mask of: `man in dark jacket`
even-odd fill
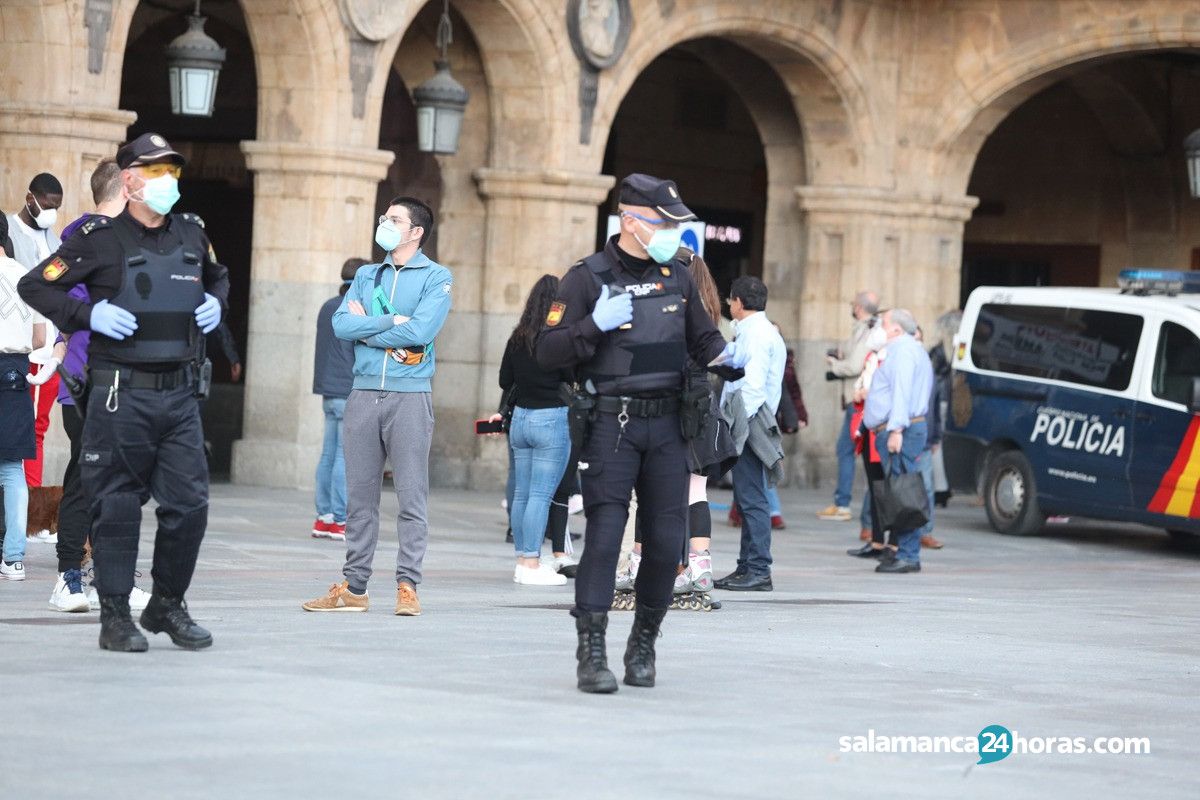
[[[313,393],[322,396],[325,424],[322,451],[316,473],[316,518],[312,530],[312,537],[345,541],[346,503],[345,461],[342,440],[342,428],[345,403],[352,389],[354,357],[353,342],[337,338],[333,333],[332,319],[359,268],[367,263],[363,258],[350,258],[344,264],[341,272],[342,284],[338,295],[326,301],[318,313],[315,346],[313,377]]]

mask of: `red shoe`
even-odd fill
[[[786,529],[786,524],[781,515],[772,515],[771,520],[771,528],[775,530],[781,530]]]
[[[330,538],[330,532],[334,523],[326,523],[318,517],[313,523],[312,532],[312,538]]]
[[[346,527],[345,523],[339,523],[335,522],[329,524],[327,536],[332,540],[345,541],[346,537]]]
[[[731,506],[728,516],[728,525],[732,527],[740,527],[742,524],[742,517],[736,506]]]

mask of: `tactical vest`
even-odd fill
[[[678,272],[684,266],[675,260],[648,270],[642,282],[620,283],[613,271],[612,258],[603,251],[582,260],[598,287],[608,285],[611,294],[627,291],[632,295],[633,319],[631,324],[605,334],[591,359],[579,367],[581,380],[590,380],[598,395],[625,396],[681,389],[683,371],[687,362],[686,305]]]
[[[119,341],[93,332],[89,349],[90,358],[133,365],[146,364],[181,363],[197,359],[200,353],[201,335],[194,316],[196,308],[204,302],[203,266],[204,248],[198,219],[172,213],[170,223],[182,243],[170,253],[162,254],[142,248],[124,220],[115,217],[109,223],[121,246],[124,257],[124,271],[121,288],[108,302],[131,312],[137,319],[137,329],[133,335]]]

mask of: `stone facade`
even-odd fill
[[[1045,88],[1105,58],[1200,47],[1200,10],[1192,0],[1023,0],[630,0],[633,22],[627,49],[614,66],[601,72],[588,144],[580,144],[579,65],[567,38],[562,0],[451,0],[457,26],[450,59],[472,93],[459,155],[437,158],[442,180],[438,258],[456,271],[455,311],[439,345],[434,480],[459,485],[492,485],[504,469],[502,445],[474,438],[469,420],[495,406],[495,367],[528,285],[539,273],[560,271],[595,247],[598,208],[615,181],[601,172],[605,149],[622,101],[653,60],[679,45],[726,77],[755,122],[766,165],[761,267],[772,293],[771,313],[794,338],[814,425],[799,445],[795,474],[808,482],[828,477],[837,413],[834,388],[824,383],[822,353],[847,329],[846,302],[857,288],[876,287],[889,305],[909,306],[924,321],[957,304],[964,228],[976,203],[967,190],[980,148],[1010,112]],[[383,4],[345,0],[240,0],[257,79],[257,132],[240,146],[255,184],[244,437],[234,449],[234,480],[250,484],[300,486],[310,483],[322,429],[318,399],[309,394],[313,318],[333,286],[329,266],[370,246],[378,189],[396,155],[378,147],[387,75],[394,69],[410,88],[431,75],[433,9],[413,0]],[[138,0],[4,0],[0,5],[0,70],[6,78],[0,105],[0,206],[14,208],[31,174],[48,169],[64,180],[67,218],[85,208],[87,179],[93,164],[123,141],[137,110],[119,108],[126,47]],[[351,28],[348,10],[379,15],[375,41]],[[1178,261],[1180,251],[1133,237],[1133,245]],[[1198,230],[1193,216],[1176,231]]]

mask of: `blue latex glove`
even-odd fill
[[[205,300],[195,311],[195,319],[204,334],[208,334],[219,325],[221,318],[221,308],[219,300],[213,295],[205,293]]]
[[[606,284],[602,289],[591,316],[598,328],[605,332],[612,331],[633,320],[632,296],[626,292],[613,297],[609,297],[609,288]]]
[[[91,330],[116,340],[122,340],[135,332],[138,326],[135,316],[129,311],[118,306],[112,305],[106,300],[101,300],[92,306],[89,324]]]
[[[718,358],[723,359],[722,365],[735,369],[743,369],[746,365],[750,357],[749,351],[735,340],[728,343]]]

